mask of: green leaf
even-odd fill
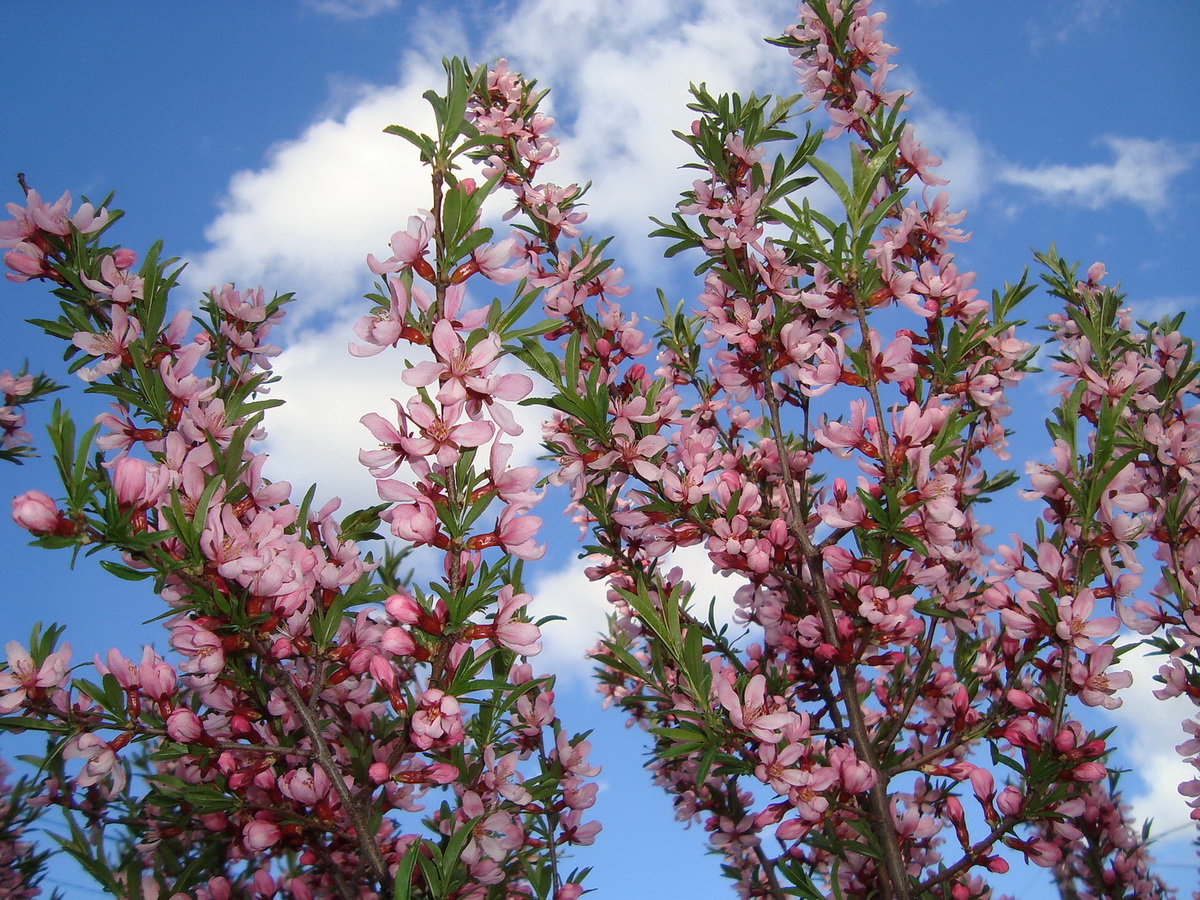
[[[435,150],[435,145],[433,139],[426,135],[418,133],[406,127],[399,125],[391,125],[384,128],[384,132],[398,136],[406,140],[420,151],[425,162],[431,160]]]
[[[854,207],[854,199],[849,187],[837,171],[826,162],[814,155],[809,161],[810,166],[817,170],[821,177],[833,190],[847,212]]]
[[[394,875],[394,883],[393,900],[410,900],[412,888],[413,874],[424,843],[422,839],[418,837],[408,848],[401,860]]]
[[[107,560],[100,560],[101,567],[110,573],[123,580],[132,582],[141,581],[154,577],[154,573],[150,571],[139,570]]]

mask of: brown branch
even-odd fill
[[[868,813],[880,840],[884,865],[881,872],[884,877],[883,896],[906,900],[911,897],[908,874],[891,814],[886,780],[887,775],[880,762],[868,730],[858,693],[857,674],[853,666],[837,661],[835,669],[849,723],[851,743],[855,752],[877,775],[868,796]],[[823,575],[823,561],[808,532],[806,523],[802,521],[793,478],[788,467],[784,466],[783,484],[789,507],[789,528],[799,544],[810,570],[812,592],[817,604],[826,638],[833,641],[837,633],[834,610]],[[784,442],[778,399],[774,396],[774,385],[768,381],[764,386],[764,400],[769,410],[772,430],[777,444],[782,450]]]
[[[388,867],[369,828],[366,816],[346,785],[342,772],[334,759],[316,718],[310,710],[288,672],[276,663],[271,661],[270,667],[275,674],[275,684],[284,692],[312,742],[317,762],[325,772],[345,809],[361,850],[374,876],[382,887],[385,894],[391,892],[392,880]],[[269,659],[264,648],[255,647],[265,661]]]

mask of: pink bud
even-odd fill
[[[137,255],[135,251],[127,248],[119,248],[112,253],[113,259],[116,266],[121,269],[127,269],[131,267],[136,263]]]
[[[1034,702],[1030,695],[1023,691],[1013,689],[1008,691],[1006,696],[1009,703],[1013,705],[1016,709],[1023,711],[1030,711],[1034,706]]]
[[[255,818],[244,827],[242,835],[244,845],[249,851],[262,851],[275,845],[280,839],[281,833],[277,825],[265,819]]]
[[[390,779],[390,775],[388,767],[385,763],[377,762],[369,766],[368,775],[372,783],[377,784],[382,784],[386,782]]]
[[[1007,786],[999,794],[996,801],[997,808],[1006,816],[1015,816],[1020,813],[1023,803],[1023,799],[1022,795],[1018,789],[1012,786]]]
[[[390,655],[408,657],[415,656],[418,647],[411,635],[401,627],[391,627],[386,630],[380,641],[380,648]]]
[[[965,821],[965,816],[963,808],[957,797],[951,795],[946,798],[945,805],[945,811],[947,816],[951,822],[957,825],[962,825]]]
[[[973,767],[969,776],[976,797],[982,802],[987,803],[994,795],[994,777],[989,771],[978,767]]]
[[[124,509],[140,505],[146,493],[148,464],[143,460],[126,456],[118,460],[114,468],[112,479],[119,506]]]
[[[168,735],[172,740],[184,743],[199,741],[204,735],[203,723],[190,709],[180,708],[173,711],[167,720],[166,727]]]
[[[399,622],[405,624],[416,624],[423,611],[412,595],[398,593],[388,597],[384,604],[387,613]]]
[[[1097,782],[1103,779],[1108,775],[1108,771],[1105,765],[1099,762],[1086,762],[1074,768],[1071,772],[1071,776],[1074,780],[1082,782]]]
[[[54,534],[60,522],[60,514],[53,500],[47,495],[39,491],[30,490],[13,499],[12,504],[12,516],[15,523],[36,535]]]
[[[447,763],[434,763],[425,770],[425,775],[431,782],[443,785],[452,783],[459,776],[459,771],[457,767]]]
[[[45,274],[46,270],[43,258],[33,245],[23,243],[3,255],[4,263],[17,274],[8,276],[12,281],[22,281]],[[29,252],[22,252],[28,248]]]

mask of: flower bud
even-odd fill
[[[13,499],[12,504],[12,516],[15,523],[36,535],[46,535],[55,533],[59,527],[61,515],[54,502],[49,496],[39,491],[30,490]]]
[[[115,265],[121,269],[127,269],[133,266],[137,260],[137,255],[135,251],[127,248],[119,248],[113,252],[112,256]]]
[[[166,721],[166,728],[168,735],[172,740],[183,743],[188,743],[198,741],[204,737],[204,729],[201,721],[190,709],[180,708],[173,711]]]
[[[277,825],[265,819],[257,818],[250,822],[244,827],[242,836],[245,847],[252,851],[261,851],[269,848],[274,845],[280,840],[281,832]]]
[[[376,785],[385,783],[390,780],[390,771],[387,765],[381,762],[375,762],[369,767],[368,776],[371,782]]]

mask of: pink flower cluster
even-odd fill
[[[1082,544],[1066,525],[1025,561],[1021,546],[992,555],[978,503],[997,488],[984,470],[985,455],[1006,459],[1006,392],[1020,380],[1032,349],[1017,336],[1008,311],[1030,290],[1019,284],[993,305],[982,300],[950,250],[965,238],[945,194],[911,203],[896,192],[913,177],[932,185],[934,160],[902,121],[875,114],[902,101],[885,87],[889,53],[868,2],[811,4],[781,42],[794,48],[809,99],[826,102],[833,124],[825,139],[848,133],[877,183],[847,185],[828,166],[812,168],[847,199],[872,195],[851,221],[878,223],[849,251],[823,218],[781,204],[784,186],[808,162],[802,151],[773,158],[746,135],[765,133],[701,90],[693,107],[702,113],[685,136],[707,170],[658,233],[704,256],[696,317],[666,312],[655,372],[636,361],[645,350],[615,330],[608,285],[588,291],[589,276],[615,270],[590,249],[560,249],[561,230],[519,199],[532,187],[512,187],[541,243],[530,246],[531,280],[546,289],[547,312],[565,323],[545,337],[569,336],[579,369],[562,367],[556,417],[544,434],[584,522],[604,552],[591,574],[608,579],[618,627],[597,651],[605,692],[656,734],[655,780],[674,795],[680,818],[701,818],[748,896],[770,895],[787,864],[836,881],[842,896],[871,896],[886,883],[901,897],[944,888],[961,897],[985,895],[985,874],[1008,867],[997,851],[1002,843],[1047,866],[1068,830],[1025,839],[1025,824],[1075,818],[1086,803],[1103,807],[1108,847],[1125,847],[1121,868],[1145,885],[1145,853],[1130,846],[1123,816],[1102,786],[1107,745],[1071,720],[1065,699],[1113,709],[1131,676],[1115,670],[1117,618],[1096,614],[1096,600],[1126,598],[1136,582],[1136,564],[1121,534],[1138,535],[1146,498],[1118,474],[1099,501],[1099,528]],[[705,547],[715,572],[737,580],[738,634],[686,604],[692,588],[663,557],[696,544]],[[1020,776],[997,793],[991,773],[974,762],[982,744],[1024,760]],[[522,178],[529,163],[512,149],[506,159],[489,158],[506,183]],[[1088,477],[1063,469],[1046,479],[1048,500]],[[1109,399],[1149,378],[1126,361]],[[877,838],[871,853],[829,851],[854,845],[868,831]],[[488,119],[499,134],[532,116],[517,103],[510,127]],[[770,827],[782,850],[770,857],[759,834]],[[1087,512],[1066,510],[1051,523],[1089,521]],[[768,236],[779,223],[793,231],[790,244]],[[1098,577],[1086,561],[1093,552],[1104,562]],[[600,394],[607,409],[575,401]],[[581,303],[590,292],[599,298],[595,313]],[[1087,347],[1063,356],[1088,360]]]
[[[58,740],[43,798],[95,830],[127,828],[129,865],[112,879],[152,897],[191,879],[171,900],[267,896],[375,898],[409,887],[454,899],[580,897],[580,878],[563,875],[560,852],[596,839],[591,744],[558,721],[552,680],[531,673],[543,637],[519,578],[523,563],[541,558],[538,469],[510,464],[533,379],[510,364],[516,356],[551,385],[543,439],[597,552],[588,575],[608,582],[613,630],[595,651],[603,694],[653,735],[650,770],[683,821],[700,821],[744,897],[810,896],[991,898],[990,878],[1019,854],[1080,897],[1168,896],[1116,791],[1107,741],[1076,719],[1076,706],[1116,709],[1132,675],[1120,668],[1122,624],[1166,656],[1159,695],[1200,698],[1199,364],[1175,320],[1139,332],[1097,263],[1084,276],[1052,254],[1040,258],[1066,311],[1051,318],[1062,401],[1048,461],[1028,465],[1025,498],[1045,506],[1036,539],[992,549],[982,504],[1014,481],[985,467],[1007,457],[1008,394],[1026,373],[1034,349],[1018,336],[1012,310],[1032,289],[1021,282],[985,301],[951,251],[967,238],[946,193],[909,195],[939,164],[900,116],[904,95],[887,87],[892,52],[869,0],[818,0],[776,41],[794,54],[803,95],[830,118],[824,135],[788,133],[788,105],[694,93],[695,122],[683,135],[701,173],[657,233],[700,259],[693,309],[666,309],[653,342],[621,306],[624,274],[584,232],[583,189],[542,180],[559,151],[535,86],[500,61],[489,71],[449,61],[446,109],[454,97],[463,121],[442,123],[436,139],[392,127],[431,160],[432,205],[390,236],[390,257],[366,257],[378,283],[350,354],[407,353],[393,413],[362,417],[377,445],[360,453],[383,503],[339,519],[264,477],[265,456],[254,453],[283,300],[226,285],[209,293],[198,333],[185,312],[169,318],[163,266],[98,243],[109,213],[29,195],[0,229],[11,279],[53,281],[79,375],[117,403],[98,419],[102,465],[65,465],[64,501],[31,490],[13,501],[13,518],[46,546],[94,546],[121,554],[109,567],[131,580],[151,576],[166,605],[170,662],[148,648],[136,664],[115,651],[95,661],[98,682],[72,681],[58,629],[9,646],[0,677],[0,713],[39,718]],[[732,621],[724,621],[671,557],[692,547],[735,588]],[[420,588],[400,579],[396,553],[363,554],[382,523],[398,545],[436,558],[439,578]],[[15,405],[35,384],[3,373],[5,443],[26,441]],[[490,191],[510,191],[519,227],[498,239],[481,212]],[[796,199],[817,178],[846,208],[836,220]],[[1140,541],[1152,543],[1163,577],[1142,596]],[[835,139],[851,145],[848,177],[817,152]],[[1200,716],[1178,750],[1200,771]],[[477,307],[477,293],[511,283],[515,298]],[[485,184],[459,174],[466,158],[482,165]],[[150,794],[136,798],[135,768],[149,775]],[[1200,774],[1181,788],[1200,807]],[[529,323],[527,312],[539,298],[547,320]]]
[[[282,299],[225,285],[206,296],[204,328],[189,337],[190,313],[166,316],[168,280],[161,270],[134,275],[135,254],[85,241],[83,258],[67,243],[69,198],[47,208],[33,192],[12,228],[56,266],[81,271],[83,295],[60,289],[62,304],[84,310],[96,329],[73,331],[72,344],[95,362],[78,373],[118,402],[98,419],[97,447],[109,457],[78,483],[65,483],[66,509],[43,492],[30,491],[13,501],[13,519],[43,542],[90,544],[119,550],[117,569],[133,579],[151,573],[165,602],[171,663],[148,648],[137,663],[114,651],[94,663],[102,689],[68,681],[70,647],[35,637],[29,648],[11,641],[0,677],[0,713],[43,718],[60,737],[49,801],[98,825],[131,827],[146,896],[170,887],[195,849],[220,844],[218,861],[191,871],[192,893],[174,897],[221,898],[247,891],[262,895],[388,897],[399,861],[424,839],[402,827],[417,825],[425,794],[443,792],[454,802],[433,817],[433,840],[472,828],[461,858],[459,897],[484,897],[489,886],[554,863],[561,846],[590,843],[599,826],[581,818],[595,798],[585,741],[569,740],[553,711],[553,692],[520,659],[540,651],[540,629],[523,614],[531,596],[519,590],[510,563],[540,557],[534,467],[508,467],[512,447],[495,437],[521,434],[511,406],[533,389],[530,377],[500,370],[500,337],[483,329],[486,318],[462,309],[465,279],[433,285],[432,302],[393,263],[391,321],[405,322],[395,334],[375,315],[358,330],[376,351],[403,338],[431,347],[435,359],[410,368],[402,380],[420,391],[392,426],[376,415],[365,421],[384,445],[363,455],[391,506],[381,514],[398,539],[445,551],[447,580],[425,595],[381,576],[335,517],[338,500],[316,510],[291,502],[291,484],[264,478],[265,457],[249,447],[264,435],[257,413],[276,348],[266,338],[282,315]],[[475,271],[502,281],[511,241],[474,248]],[[148,798],[135,799],[131,769],[147,767],[154,785]],[[5,375],[5,397],[29,393],[29,382]],[[476,469],[463,457],[490,443],[488,464]],[[488,684],[497,665],[511,687],[499,694]],[[561,897],[577,896],[578,885],[556,876]],[[374,538],[372,520],[358,514],[358,532]],[[413,481],[391,477],[407,462]],[[145,333],[148,320],[166,323],[157,333]]]

